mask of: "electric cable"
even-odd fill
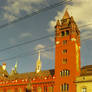
[[[44,8],[40,9],[39,10],[26,15],[18,18],[15,20],[4,24],[0,26],[0,29],[4,28],[10,25],[18,22],[28,18],[36,15],[42,12],[44,12],[57,7],[62,5],[66,3],[72,1],[70,0],[63,0],[63,1],[53,4],[50,5]],[[2,31],[1,29],[0,31]]]

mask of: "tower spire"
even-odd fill
[[[63,19],[65,19],[70,18],[69,14],[67,10],[67,8],[64,14]]]
[[[57,20],[56,25],[59,25],[57,26],[61,25],[59,20]]]
[[[40,60],[40,49],[39,52],[38,60]]]
[[[40,50],[38,53],[38,58],[36,64],[36,73],[39,73],[41,70],[41,65],[40,54]]]

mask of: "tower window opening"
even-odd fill
[[[44,92],[47,92],[47,87],[45,85],[44,89]]]
[[[63,52],[63,54],[67,53],[67,49],[64,49]]]
[[[64,71],[63,69],[60,73],[61,78],[62,77],[71,75],[70,74],[70,71],[66,69]]]
[[[82,88],[82,92],[87,92],[87,88]]]
[[[67,86],[65,82],[64,85],[64,90],[65,92],[67,87],[65,86]]]
[[[63,45],[67,44],[67,40],[63,40]]]
[[[61,33],[61,36],[64,36],[65,34],[63,30]]]
[[[66,30],[66,36],[69,35],[69,30]]]
[[[63,83],[61,86],[61,92],[63,92]]]
[[[61,85],[61,92],[64,92],[69,91],[69,84],[65,83]]]
[[[57,38],[58,37],[60,33],[56,33]]]
[[[64,58],[62,63],[65,64],[67,63],[67,58]]]
[[[37,92],[37,88],[34,87],[33,90],[33,92]]]

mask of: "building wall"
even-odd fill
[[[92,75],[90,76],[83,76],[77,77],[76,82],[76,88],[77,92],[92,92]],[[83,91],[83,88],[87,90],[85,91]]]
[[[72,17],[69,16],[67,11],[66,11],[64,16],[68,15],[67,16],[67,18],[60,20],[63,22],[61,22],[58,20],[56,24],[56,25],[55,29],[56,27],[55,43],[56,44],[55,51],[55,74],[56,78],[55,83],[55,88],[54,92],[65,92],[63,91],[70,92],[76,92],[76,86],[74,82],[76,78],[76,77],[80,75],[80,32],[77,27],[77,26]],[[65,74],[64,77],[61,73],[65,72],[64,75],[66,72],[67,69],[69,71],[69,75],[66,76]],[[67,50],[66,54],[65,52],[64,54],[64,50]],[[64,41],[67,41],[65,45]]]
[[[7,82],[8,81],[4,82],[3,81],[1,82],[0,83],[1,83],[0,86],[0,92],[53,92],[54,90],[54,85],[55,77],[51,77],[47,78],[46,77],[43,79],[38,79],[38,78],[34,80],[31,80],[31,84],[28,80],[26,81],[19,80],[15,81],[11,81]]]

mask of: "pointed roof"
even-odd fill
[[[40,55],[40,50],[38,54],[38,59],[36,63],[36,73],[40,72],[41,68],[41,64]]]
[[[64,14],[63,19],[71,18],[70,17],[68,11],[66,10]]]
[[[40,56],[40,52],[39,50],[38,56],[37,65],[41,64]]]
[[[60,25],[60,21],[58,20],[57,19],[56,25]]]

